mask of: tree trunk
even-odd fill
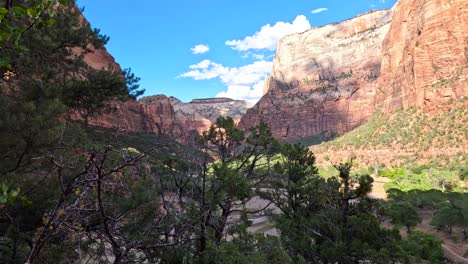
[[[205,196],[206,192],[206,170],[207,172],[206,164],[204,164],[204,170],[202,174],[202,191],[200,201],[200,232],[199,243],[198,254],[199,252],[201,262],[203,262],[204,256],[204,252],[206,248],[206,239],[207,241],[206,232],[206,227],[207,217],[209,217],[205,214],[206,206]]]
[[[232,201],[228,200],[230,201],[227,201],[225,206],[222,210],[222,214],[218,225],[215,231],[215,235],[216,241],[218,244],[220,243],[223,237],[225,228],[227,223],[228,218],[231,210],[232,205]]]

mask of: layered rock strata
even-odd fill
[[[309,30],[303,33],[290,35],[280,41],[271,76],[266,82],[265,95],[246,115],[241,121],[241,125],[247,128],[264,121],[272,127],[274,136],[283,140],[314,138],[327,141],[332,135],[339,135],[352,129],[369,118],[372,113],[379,109],[389,113],[401,108],[418,107],[430,111],[451,100],[458,100],[466,97],[468,90],[468,2],[464,0],[401,0],[390,10],[373,12],[339,23]]]
[[[88,125],[119,129],[130,132],[141,132],[170,135],[179,141],[185,143],[192,142],[196,135],[206,131],[219,116],[230,116],[237,120],[246,112],[249,105],[246,101],[242,101],[223,98],[201,99],[194,100],[189,103],[184,103],[176,98],[162,95],[144,97],[138,101],[134,100],[123,102],[113,102],[109,110],[96,116],[90,117],[88,121]]]
[[[374,99],[376,84],[380,73],[381,53],[381,44],[390,27],[392,10],[373,12],[339,23],[318,28],[314,28],[302,33],[286,36],[280,41],[275,59],[271,77],[266,80],[265,95],[241,120],[241,126],[247,128],[255,125],[262,121],[270,126],[275,137],[282,140],[291,140],[312,137],[322,137],[326,139],[332,135],[346,132],[367,120],[374,110]]]
[[[400,108],[419,107],[432,108],[450,100],[457,99],[467,95],[468,85],[468,1],[464,0],[400,0],[396,5],[390,30],[383,42],[383,54],[381,70],[381,75],[379,79],[376,100],[376,105],[385,111],[390,112]]]

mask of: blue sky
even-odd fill
[[[77,0],[78,5],[85,7],[85,15],[93,27],[100,28],[102,33],[110,36],[110,41],[107,45],[108,50],[124,68],[131,68],[140,79],[141,87],[146,89],[145,95],[164,94],[174,96],[184,101],[193,99],[220,96],[256,101],[261,94],[263,78],[270,72],[277,40],[285,34],[304,31],[308,28],[344,20],[374,9],[384,9],[391,8],[397,0],[165,0],[142,0],[138,1],[110,0]]]

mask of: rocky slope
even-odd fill
[[[250,109],[240,124],[245,127],[253,126],[263,120],[272,127],[274,136],[282,140],[309,139],[327,140],[333,135],[339,135],[352,129],[368,119],[378,109],[382,109],[386,112],[392,112],[398,109],[413,107],[423,108],[427,111],[435,111],[439,104],[452,100],[457,100],[467,95],[468,83],[468,2],[464,0],[400,0],[392,10],[372,12],[340,23],[312,29],[303,33],[290,35],[280,41],[271,76],[266,82],[265,95],[256,106]]]
[[[241,125],[246,128],[253,126],[262,121],[270,125],[275,137],[282,140],[288,140],[311,137],[321,137],[325,139],[334,134],[341,134],[357,126],[367,119],[374,110],[374,98],[376,84],[380,71],[381,53],[381,44],[390,27],[392,10],[373,12],[339,23],[309,30],[303,33],[290,35],[280,41],[271,76],[266,82],[265,95],[241,120]]]

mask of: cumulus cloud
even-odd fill
[[[328,8],[318,8],[316,9],[311,11],[312,14],[317,14],[323,12],[328,11]]]
[[[233,50],[246,51],[251,49],[258,50],[265,49],[273,51],[276,50],[277,44],[278,42],[283,36],[294,33],[302,32],[310,28],[311,26],[307,18],[303,15],[299,15],[292,23],[284,22],[278,22],[272,26],[268,24],[262,27],[260,31],[256,32],[253,36],[248,36],[242,40],[232,40],[226,41],[225,45],[231,46]]]
[[[251,86],[234,85],[228,86],[226,91],[221,92],[216,95],[216,97],[225,97],[229,98],[246,100],[253,104],[255,104],[261,98],[263,94],[264,80],[258,82]]]
[[[250,57],[257,60],[263,60],[265,59],[265,55],[263,54],[258,54],[250,52],[247,52],[242,55],[242,58],[250,58]]]
[[[194,46],[191,50],[193,54],[203,54],[209,51],[210,50],[209,46],[203,44],[199,44],[199,45]]]
[[[272,66],[272,62],[263,60],[257,61],[251,64],[239,67],[227,67],[209,60],[205,60],[190,66],[189,65],[190,71],[184,73],[179,76],[181,78],[192,78],[195,80],[208,80],[217,78],[223,82],[227,86],[227,90],[218,94],[217,97],[227,97],[235,99],[247,100],[254,103],[260,99],[263,94],[263,79],[270,73]]]

